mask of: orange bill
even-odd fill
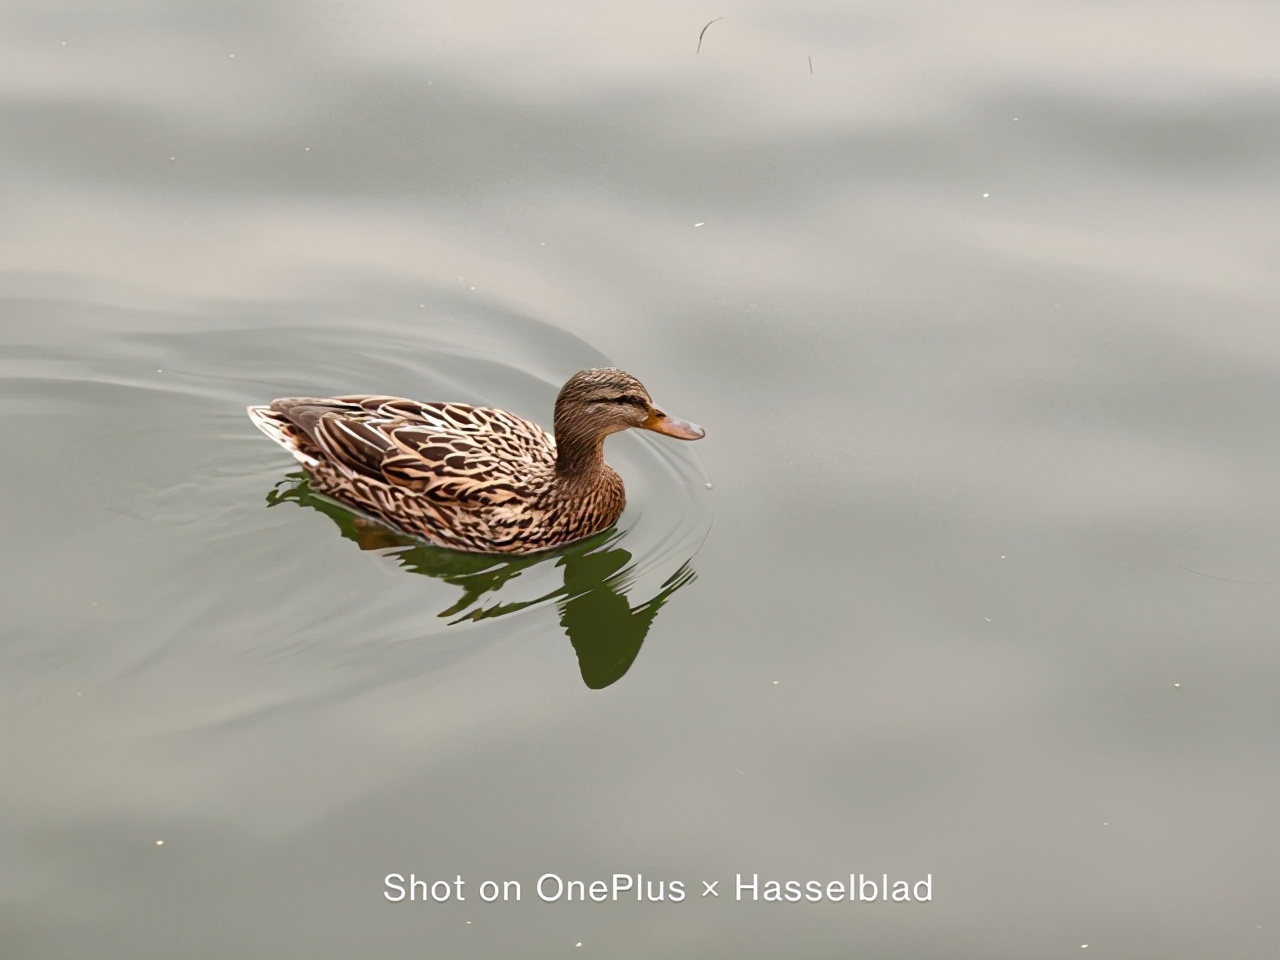
[[[684,440],[696,440],[705,437],[705,431],[699,426],[690,422],[668,416],[654,409],[643,428],[671,437]]]

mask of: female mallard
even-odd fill
[[[625,496],[622,480],[604,461],[603,447],[606,436],[635,426],[687,441],[704,437],[702,428],[659,411],[640,381],[619,369],[603,368],[577,372],[562,388],[555,403],[554,438],[536,424],[503,410],[452,403],[424,403],[395,397],[355,395],[332,398],[287,398],[248,408],[249,417],[268,436],[291,452],[305,466],[318,492],[346,502],[408,532],[444,547],[479,553],[532,553],[588,537],[610,527],[623,511]]]

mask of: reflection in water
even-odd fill
[[[616,528],[562,549],[515,557],[463,553],[434,546],[391,529],[335,501],[312,492],[304,472],[293,473],[266,496],[268,507],[289,501],[319,511],[334,520],[344,537],[354,541],[364,550],[387,550],[407,570],[439,579],[462,589],[462,597],[438,614],[456,623],[497,617],[552,600],[558,602],[561,623],[575,649],[583,681],[592,689],[601,689],[619,680],[632,665],[657,613],[671,595],[697,577],[687,561],[664,582],[658,594],[632,608],[626,595],[631,582],[632,553],[615,545],[620,536]],[[564,586],[530,600],[484,605],[484,600],[526,569],[554,560],[563,570]]]

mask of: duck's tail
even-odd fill
[[[265,435],[288,451],[304,466],[313,467],[318,464],[316,458],[303,451],[300,444],[300,431],[282,414],[267,405],[254,405],[246,408],[249,418]]]

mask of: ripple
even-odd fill
[[[314,311],[300,324],[298,307],[259,309],[238,317],[183,318],[190,333],[155,332],[154,323],[112,323],[105,333],[90,323],[68,338],[65,325],[25,326],[28,342],[5,345],[0,355],[0,411],[40,412],[44,428],[24,441],[55,473],[83,475],[86,451],[96,474],[71,506],[69,519],[83,531],[105,526],[99,550],[113,554],[130,600],[148,616],[136,624],[119,668],[124,673],[147,669],[173,652],[176,639],[196,634],[217,640],[223,650],[273,661],[300,657],[362,667],[432,669],[481,649],[488,641],[555,628],[570,636],[587,686],[604,687],[626,673],[662,604],[696,577],[690,563],[711,526],[711,502],[702,468],[690,446],[631,432],[609,440],[607,454],[628,485],[628,507],[616,527],[593,540],[532,557],[500,558],[458,554],[398,534],[312,492],[289,458],[261,437],[243,414],[244,405],[286,395],[372,392],[500,406],[547,424],[559,385],[576,369],[610,362],[584,342],[550,325],[517,314],[446,303],[427,308],[416,304],[380,311],[377,319]],[[36,328],[54,333],[32,343]]]

